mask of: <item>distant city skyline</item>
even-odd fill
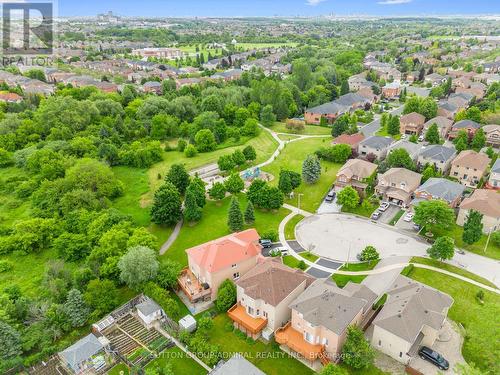
[[[431,0],[353,0],[349,1],[341,0],[162,0],[114,0],[102,1],[90,0],[79,2],[72,0],[58,0],[58,12],[60,16],[93,16],[99,13],[110,11],[122,16],[177,17],[233,17],[242,16],[246,17],[279,16],[310,16],[334,14],[339,16],[352,15],[392,16],[419,15],[500,14],[500,2],[489,0],[477,0],[473,2],[462,0],[449,1]]]

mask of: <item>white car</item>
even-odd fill
[[[402,138],[403,140],[407,138],[407,135],[406,134],[402,134],[401,136],[401,140]]]
[[[413,212],[409,212],[404,216],[403,220],[406,222],[411,222],[412,218],[413,220],[414,214]]]
[[[423,142],[425,138],[424,139],[424,135],[420,135],[418,139],[419,142]]]
[[[382,212],[385,212],[389,207],[389,203],[387,202],[382,202],[379,207],[378,210]]]

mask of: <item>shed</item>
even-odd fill
[[[179,325],[180,329],[185,330],[191,333],[192,332],[196,329],[197,325],[195,318],[191,315],[188,314],[181,319],[179,321]]]
[[[147,297],[144,301],[136,306],[138,315],[148,328],[151,327],[152,323],[165,315],[161,307],[153,300]]]

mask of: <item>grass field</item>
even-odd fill
[[[219,205],[215,202],[209,200],[203,210],[203,217],[200,222],[192,226],[184,224],[178,237],[172,246],[162,257],[175,260],[182,265],[187,265],[187,258],[185,250],[196,245],[221,237],[230,233],[227,224],[227,214],[231,198],[227,196]],[[277,231],[279,223],[290,212],[282,207],[278,212],[255,210],[255,214],[256,222],[251,227],[255,227],[258,231],[263,232],[273,229]],[[246,206],[246,196],[242,193],[239,197],[240,206],[243,211]]]
[[[319,256],[316,255],[310,252],[305,251],[298,254],[305,259],[309,260],[311,262],[315,262],[318,258],[319,260]]]
[[[406,211],[402,210],[403,209],[399,210],[391,220],[389,223],[389,225],[394,226],[403,215],[405,212]]]
[[[444,270],[449,271],[476,281],[491,287],[496,288],[496,285],[488,280],[473,273],[467,271],[463,269],[440,261],[432,259],[421,257],[413,257],[409,262],[423,264],[443,269]]]
[[[188,356],[179,348],[175,346],[160,353],[159,357],[150,362],[145,368],[146,372],[149,370],[152,370],[156,368],[164,368],[168,362],[172,366],[173,374],[179,374],[200,375],[207,374],[207,371],[199,364],[195,360]]]
[[[264,167],[263,170],[274,175],[276,178],[270,183],[277,185],[279,173],[281,169],[291,170],[300,173],[302,169],[302,164],[307,155],[312,154],[321,147],[329,145],[329,140],[321,138],[310,138],[287,144],[275,161],[269,165]],[[337,172],[341,165],[325,161],[321,161],[322,173],[319,181],[311,185],[306,185],[304,182],[296,189],[294,198],[285,200],[285,202],[298,207],[298,197],[301,193],[300,199],[301,203],[300,208],[312,212],[316,211],[325,195],[330,189],[335,180]]]
[[[380,127],[380,128],[376,133],[375,135],[380,136],[388,137],[392,137],[393,139],[398,140],[401,138],[401,134],[391,135],[387,132],[387,128],[385,127]]]
[[[299,266],[299,264],[300,260],[291,255],[287,255],[282,257],[283,263],[288,266],[292,268],[301,269]]]
[[[327,135],[331,136],[331,131],[332,131],[330,127],[326,127],[314,125],[306,125],[303,131],[299,132],[296,132],[287,128],[285,123],[281,122],[276,122],[272,125],[271,129],[276,132],[279,133],[297,134],[302,135]]]
[[[484,290],[484,304],[479,303],[476,296],[480,288],[452,277],[429,270],[414,268],[409,276],[414,279],[448,294],[453,297],[454,302],[449,311],[448,317],[461,325],[465,328],[465,338],[462,353],[466,361],[474,364],[487,374],[500,374],[500,341],[500,325],[493,323],[498,321],[498,314],[500,310],[500,295]]]
[[[304,219],[304,216],[297,214],[289,220],[285,226],[285,237],[287,240],[291,240],[295,239],[295,228],[298,223],[303,219]]]
[[[108,373],[108,375],[128,375],[130,372],[127,366],[123,363],[119,363],[111,369]]]
[[[338,287],[343,287],[350,281],[357,283],[361,283],[368,275],[347,275],[333,274],[332,278],[336,283]],[[374,261],[370,263],[366,262],[362,263],[355,263],[345,264],[338,270],[347,271],[365,271],[373,269],[379,261]]]

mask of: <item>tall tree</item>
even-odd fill
[[[365,369],[372,365],[375,357],[375,352],[368,342],[365,338],[362,330],[356,326],[348,326],[347,337],[342,349],[342,354],[343,362],[355,369]]]
[[[396,135],[400,133],[400,120],[398,116],[391,116],[388,122],[387,129],[388,134],[392,135]]]
[[[438,127],[436,123],[433,123],[428,129],[426,133],[425,134],[425,140],[431,144],[439,144],[440,142],[440,137]]]
[[[415,211],[414,222],[431,230],[437,227],[448,229],[452,226],[455,220],[455,215],[453,209],[449,207],[446,202],[439,200],[429,200],[420,202],[414,209]]]
[[[71,289],[68,293],[67,299],[64,305],[64,309],[69,318],[71,323],[73,327],[79,327],[83,326],[86,322],[89,316],[90,311],[87,305],[84,300],[83,296],[79,290],[75,289]]]
[[[476,132],[473,137],[471,143],[471,148],[476,151],[478,152],[485,146],[486,142],[486,136],[482,128],[481,128],[476,131]]]
[[[196,198],[196,194],[194,189],[188,189],[186,193],[184,204],[184,217],[187,222],[196,222],[202,219],[202,209],[198,205]]]
[[[305,182],[309,184],[313,184],[317,182],[321,175],[321,165],[319,160],[316,155],[308,155],[304,161],[302,167],[302,178]]]
[[[228,177],[224,183],[224,185],[227,191],[232,194],[236,194],[240,192],[244,189],[244,181],[243,181],[238,173],[233,173]]]
[[[483,229],[483,225],[482,221],[483,215],[479,212],[474,210],[470,210],[468,214],[465,222],[463,226],[463,231],[462,238],[464,242],[470,245],[477,242],[481,238]]]
[[[411,170],[415,170],[415,165],[407,150],[403,148],[396,148],[398,149],[391,150],[387,158],[387,163],[388,167],[393,168],[405,168]]]
[[[287,195],[291,193],[293,189],[292,190],[292,185],[290,175],[284,170],[280,171],[278,187],[283,193],[283,194]]]
[[[337,202],[343,206],[350,209],[354,208],[359,204],[360,198],[358,193],[355,189],[350,186],[345,186],[337,195]]]
[[[120,270],[120,279],[128,285],[131,289],[135,289],[147,282],[155,279],[159,268],[159,263],[157,259],[155,251],[145,246],[136,246],[129,249],[126,254],[121,257],[118,263],[118,267]]]
[[[228,213],[228,222],[227,222],[229,229],[233,232],[237,232],[242,230],[243,228],[243,216],[240,207],[239,202],[236,196],[233,196],[231,200],[231,201]]]
[[[159,224],[174,225],[181,219],[182,215],[180,194],[175,186],[169,182],[165,182],[155,193],[153,203],[151,210],[151,218],[154,223]]]
[[[452,259],[454,255],[454,241],[452,238],[445,236],[436,239],[434,243],[427,251],[429,255],[432,259],[447,260]]]
[[[244,213],[244,220],[247,225],[251,225],[255,222],[255,218],[254,207],[251,201],[248,201],[247,206]]]
[[[2,320],[0,320],[0,360],[8,360],[17,356],[22,353],[21,348],[21,337],[18,331],[10,325]]]
[[[190,181],[190,177],[185,168],[183,164],[173,164],[170,168],[166,176],[165,177],[165,181],[170,182],[175,186],[180,194],[184,195],[187,187]]]
[[[276,115],[274,114],[272,105],[265,105],[262,109],[260,113],[260,119],[261,123],[265,126],[269,126],[273,125],[276,120]]]
[[[217,298],[215,303],[217,308],[220,312],[225,312],[232,306],[236,303],[236,287],[232,281],[227,279],[221,283],[217,292]]]

